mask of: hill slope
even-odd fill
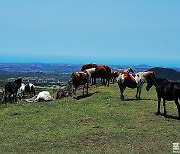
[[[165,78],[169,80],[176,81],[180,81],[180,72],[177,71],[172,69],[167,68],[155,67],[150,69],[150,70],[154,71],[157,77],[161,78]]]
[[[106,87],[90,88],[90,96],[77,100],[70,98],[66,98],[49,102],[29,103],[19,102],[15,104],[0,105],[0,119],[1,123],[0,128],[0,137],[1,141],[0,148],[0,153],[8,152],[6,153],[25,153],[29,152],[33,153],[38,152],[67,153],[138,153],[143,152],[156,153],[164,153],[172,152],[172,143],[179,142],[180,136],[179,132],[180,128],[179,120],[174,119],[177,115],[177,109],[174,103],[167,103],[167,111],[170,116],[167,118],[155,115],[157,108],[157,103],[155,89],[153,88],[148,92],[143,89],[142,94],[142,100],[134,100],[136,91],[135,89],[125,89],[125,96],[127,100],[123,102],[119,100],[119,89],[117,84]]]

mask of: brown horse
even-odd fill
[[[83,71],[87,69],[94,68],[95,68],[99,65],[95,64],[86,64],[82,66],[81,71]]]
[[[73,75],[71,76],[72,80],[72,92],[73,98],[76,97],[76,91],[78,86],[83,85],[83,96],[84,94],[85,85],[87,84],[86,89],[86,96],[88,93],[88,85],[89,77],[88,73],[82,72],[76,72],[71,74]]]
[[[99,65],[98,67],[97,65],[94,75],[95,79],[97,78],[101,78],[103,86],[104,85],[110,86],[109,85],[109,81],[111,77],[111,70],[109,66],[103,65]],[[96,79],[94,82],[94,84],[96,84]]]
[[[130,72],[134,73],[133,69],[131,68],[129,68],[123,71],[117,71],[111,72],[111,80],[114,85],[115,80],[120,74],[125,73],[130,73]]]
[[[155,76],[154,72],[150,71],[146,71],[148,72],[141,72],[134,74],[130,74],[125,72],[120,74],[118,77],[118,83],[120,90],[121,95],[120,98],[122,100],[124,100],[124,96],[123,93],[126,87],[133,88],[137,88],[136,98],[139,99],[140,99],[141,92],[143,84],[146,82],[147,82],[147,77],[150,76]]]

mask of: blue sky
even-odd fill
[[[7,0],[1,0],[0,3],[0,62],[25,62],[30,63],[34,62],[45,63],[66,63],[70,64],[95,63],[108,64],[131,65],[147,64],[147,65],[171,67],[180,67],[180,0],[91,0]]]

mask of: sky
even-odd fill
[[[180,0],[30,0],[0,0],[0,63],[55,63],[78,64],[90,63],[122,65],[137,65],[144,64],[153,66],[174,67],[180,67]]]

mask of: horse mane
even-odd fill
[[[22,78],[20,78],[16,80],[15,79],[14,83],[21,84],[22,82]]]

